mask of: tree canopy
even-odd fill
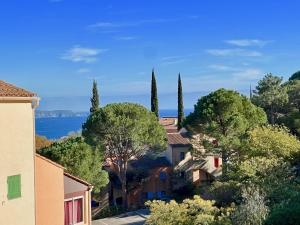
[[[92,113],[98,110],[100,105],[98,90],[97,85],[97,83],[94,79],[93,83],[92,96],[90,100],[91,101],[91,105],[90,112]]]
[[[155,112],[156,117],[159,118],[158,100],[157,87],[156,80],[155,76],[154,69],[152,70],[151,87],[151,110],[154,114]]]
[[[269,121],[271,124],[275,124],[275,123],[278,118],[279,113],[282,108],[288,101],[288,97],[287,90],[283,84],[282,81],[284,80],[280,77],[274,76],[271,74],[267,74],[263,79],[259,81],[255,91],[254,92],[255,94],[252,98],[252,102],[256,104],[258,106],[262,107],[267,113]]]
[[[250,129],[258,125],[265,124],[267,120],[265,112],[261,108],[257,107],[250,102],[250,100],[236,92],[230,90],[220,89],[204,97],[200,98],[195,106],[194,111],[186,119],[184,123],[187,128],[193,132],[196,133],[202,132],[214,138],[218,141],[218,145],[216,151],[222,154],[223,166],[225,166],[231,156],[237,154],[236,150],[240,147],[240,138]]]
[[[127,184],[126,180],[127,166],[128,160],[134,157],[138,158],[140,156],[150,150],[160,150],[166,148],[166,133],[164,128],[159,123],[155,114],[149,111],[144,107],[140,105],[131,103],[118,103],[107,105],[89,116],[86,122],[83,126],[83,135],[88,142],[96,146],[102,146],[105,157],[110,159],[117,171],[118,176],[122,184],[123,202],[124,207],[126,207],[127,190],[126,188]]]
[[[98,149],[92,149],[92,147],[85,143],[81,137],[74,138],[70,138],[58,142],[54,142],[51,146],[44,148],[40,150],[40,154],[60,164],[65,167],[68,172],[85,180],[91,183],[94,187],[94,191],[97,192],[108,183],[108,176],[107,172],[102,170],[102,166],[103,158],[100,153]]]
[[[178,129],[181,129],[182,128],[182,124],[184,119],[184,109],[183,100],[182,85],[180,73],[179,72],[178,79]]]
[[[300,80],[300,71],[298,71],[293,74],[292,75],[289,79],[290,80]]]
[[[248,137],[246,141],[244,146],[245,154],[252,157],[260,156],[267,157],[281,157],[287,159],[292,159],[296,153],[296,152],[300,151],[300,142],[297,137],[290,134],[288,129],[284,127],[276,125],[272,126],[270,125],[265,126],[257,127],[251,130],[247,133]]]

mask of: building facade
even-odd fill
[[[36,95],[32,93],[4,82],[0,80],[0,154],[1,152],[0,162],[0,224],[19,225],[35,225],[35,180],[34,173],[35,141],[34,109],[37,105],[38,99]]]

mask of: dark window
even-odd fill
[[[185,152],[180,152],[180,160],[184,160],[185,158]]]
[[[21,197],[21,175],[13,175],[15,176],[11,176],[7,177],[7,182],[8,192],[7,197],[9,200]]]
[[[183,171],[181,172],[180,173],[180,177],[183,178],[184,178],[185,174],[185,172]]]
[[[219,159],[220,158],[216,157],[214,159],[214,165],[217,169],[219,166]]]
[[[160,179],[161,181],[165,181],[167,177],[167,176],[166,172],[160,172]]]

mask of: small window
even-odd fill
[[[152,192],[147,192],[147,199],[150,200],[154,198],[154,193]]]
[[[219,159],[220,158],[216,157],[214,159],[214,165],[217,169],[219,166]]]
[[[181,161],[185,159],[185,152],[180,152],[180,159]]]
[[[7,177],[7,182],[8,192],[7,196],[8,200],[19,198],[21,197],[21,175],[13,175],[15,176],[11,176]]]
[[[160,179],[161,181],[165,181],[167,177],[167,176],[166,172],[160,172]]]
[[[183,178],[184,178],[185,174],[185,172],[183,171],[180,172],[180,177]]]

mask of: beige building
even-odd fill
[[[169,117],[167,118],[161,118],[160,123],[166,129],[168,141],[168,145],[167,149],[163,154],[172,165],[174,169],[173,189],[181,188],[187,182],[193,183],[195,185],[200,185],[209,182],[211,182],[220,177],[222,173],[222,160],[220,156],[216,155],[210,155],[204,154],[201,158],[193,156],[192,151],[192,145],[188,136],[188,131],[184,128],[177,130],[177,118],[173,117]],[[205,153],[205,149],[202,145],[203,153]],[[215,139],[211,139],[212,142]]]
[[[35,225],[35,189],[34,168],[35,146],[35,136],[34,113],[34,109],[38,103],[38,99],[36,95],[32,93],[4,82],[0,81],[0,163],[0,224],[7,225]]]
[[[77,177],[71,175],[65,172],[62,166],[35,153],[35,137],[34,110],[37,105],[39,100],[36,95],[28,91],[0,81],[0,189],[0,225],[89,225],[91,224],[91,193],[93,186]]]

